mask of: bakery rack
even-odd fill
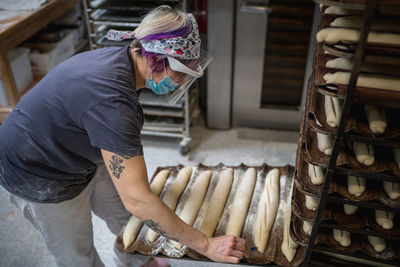
[[[400,109],[400,92],[361,87],[356,85],[362,67],[365,60],[374,53],[383,56],[395,57],[399,55],[400,47],[388,47],[383,45],[367,43],[367,38],[370,32],[374,18],[386,19],[383,10],[390,10],[399,11],[400,6],[398,1],[384,0],[317,0],[314,2],[328,6],[334,6],[347,10],[355,10],[362,19],[358,42],[344,44],[348,50],[342,50],[324,43],[319,44],[314,59],[314,72],[308,83],[307,102],[304,109],[296,161],[295,184],[293,191],[292,208],[291,237],[298,243],[307,248],[302,266],[314,265],[316,259],[325,254],[326,260],[339,256],[347,256],[349,261],[362,262],[369,265],[381,263],[400,267],[400,233],[399,220],[400,208],[399,201],[390,201],[378,190],[382,181],[400,182],[399,168],[383,162],[378,162],[369,168],[360,166],[355,160],[348,148],[348,142],[356,141],[375,145],[383,153],[389,149],[400,146],[400,138],[396,135],[391,136],[360,134],[362,131],[353,116],[358,104],[372,104],[382,107]],[[322,69],[318,65],[324,57],[330,57],[322,51],[329,51],[336,55],[352,58],[352,63],[348,85],[330,86],[326,86],[319,84]],[[315,123],[315,113],[319,108],[315,108],[315,96],[321,93],[343,99],[342,114],[339,124],[336,129],[329,129]],[[368,184],[374,185],[367,188],[368,192],[359,198],[351,197],[343,183],[347,174],[366,178]],[[384,230],[376,227],[375,219],[372,214],[376,210],[383,210],[395,213],[394,226],[393,230]],[[304,169],[304,163],[325,167],[325,177],[322,185],[315,186],[306,180],[307,173]],[[318,133],[329,134],[333,139],[333,147],[330,157],[316,150],[315,135]],[[344,230],[350,232],[352,236],[352,244],[346,248],[339,245],[332,236],[332,229]],[[374,251],[367,241],[367,235],[385,238],[389,246],[380,253]],[[343,204],[349,204],[359,207],[358,216],[346,215],[338,210]],[[307,210],[304,199],[305,195],[316,197],[319,201],[315,211]],[[307,221],[313,224],[308,236],[299,226],[300,221]],[[320,29],[323,28],[325,19],[323,14]]]
[[[165,4],[174,7],[179,6],[184,10],[188,9],[187,0],[151,1],[105,0],[82,0],[84,6],[91,49],[95,49],[110,46],[126,46],[130,44],[130,40],[117,42],[105,39],[105,35],[109,29],[124,30],[134,30],[139,24],[143,15],[153,8],[161,4]],[[199,113],[195,110],[198,109],[198,84],[196,81],[187,93],[175,104],[168,104],[165,100],[158,97],[146,90],[141,90],[139,100],[143,108],[145,118],[143,127],[141,134],[147,136],[173,138],[177,138],[181,139],[179,146],[180,154],[185,154],[189,152],[192,139],[190,133],[190,125],[194,118]]]

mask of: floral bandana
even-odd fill
[[[196,59],[200,57],[200,47],[201,41],[199,35],[198,26],[196,21],[192,14],[187,14],[190,19],[192,23],[192,31],[188,34],[184,36],[168,38],[156,40],[140,40],[140,42],[145,51],[159,54],[163,54],[171,56],[176,58],[187,59]],[[106,39],[114,41],[119,41],[127,39],[134,39],[135,37],[133,32],[126,31],[122,31],[110,30],[106,35]]]

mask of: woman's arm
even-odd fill
[[[232,236],[222,236],[215,238],[209,238],[199,231],[185,223],[157,196],[152,193],[149,186],[146,167],[143,156],[128,157],[116,154],[108,151],[102,150],[103,159],[118,193],[125,207],[129,212],[143,220],[145,224],[157,232],[171,239],[176,240],[215,261],[237,263],[244,257],[248,257],[249,253],[249,248],[245,240]]]

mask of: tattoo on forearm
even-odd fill
[[[177,239],[172,238],[165,235],[165,231],[161,229],[159,223],[154,222],[151,220],[145,220],[142,222],[154,231],[161,235],[170,239],[174,241],[179,242],[179,240]]]
[[[125,167],[123,165],[122,167],[123,159],[129,159],[129,157],[116,154],[114,154],[109,162],[109,167],[113,174],[116,178],[120,178],[120,176],[123,171]]]

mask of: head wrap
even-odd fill
[[[187,15],[191,22],[192,26],[192,30],[187,34],[183,36],[174,37],[152,40],[148,40],[144,38],[139,40],[143,48],[147,52],[149,52],[171,56],[175,58],[186,59],[196,59],[200,57],[200,48],[201,42],[199,34],[197,22],[192,14],[188,13]],[[105,36],[108,40],[119,41],[127,39],[134,39],[135,37],[134,33],[127,31],[122,31],[110,30]]]

